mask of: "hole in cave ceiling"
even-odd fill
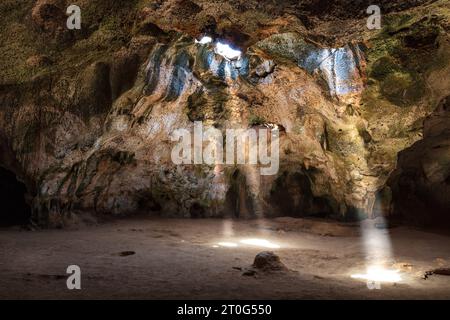
[[[228,60],[238,60],[240,59],[242,55],[242,51],[238,49],[233,48],[230,44],[219,41],[218,41],[216,42],[215,43],[215,52],[223,57]],[[195,40],[195,43],[199,44],[204,45],[211,43],[213,43],[213,39],[211,37],[207,36],[203,36],[200,40]]]

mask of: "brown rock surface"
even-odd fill
[[[268,251],[264,251],[257,254],[254,260],[253,267],[259,270],[266,271],[278,271],[287,270],[287,269],[278,256],[272,252]]]
[[[448,97],[441,101],[437,110],[424,121],[424,138],[400,153],[397,168],[393,173],[388,183],[392,190],[394,199],[393,213],[399,215],[404,219],[418,225],[438,226],[442,228],[449,225],[450,217],[450,120],[450,98]]]
[[[386,14],[384,30],[366,31],[365,1],[171,1],[128,1],[124,4],[114,1],[81,1],[83,27],[80,33],[65,31],[64,1],[25,1],[21,7],[11,1],[2,2],[0,102],[0,146],[9,153],[0,156],[1,165],[10,167],[27,185],[35,219],[43,224],[62,224],[81,211],[98,214],[127,215],[140,212],[170,216],[195,217],[233,215],[241,217],[260,216],[329,216],[345,220],[387,213],[392,209],[390,199],[377,206],[377,198],[396,165],[397,154],[428,135],[422,123],[450,93],[449,72],[449,14],[445,1],[380,1]],[[178,128],[192,129],[197,120],[221,129],[274,125],[284,129],[280,139],[280,170],[276,176],[260,177],[252,166],[176,166],[171,162],[172,134]],[[427,157],[441,161],[430,160],[424,174],[440,181],[440,188],[448,182],[446,148],[448,137],[443,137],[439,148],[427,148]],[[212,44],[201,45],[194,42],[205,34],[230,43],[244,52],[237,65],[216,54]],[[54,64],[30,63],[29,58],[37,55],[48,56]],[[447,209],[448,204],[436,194],[432,200]],[[434,194],[435,185],[427,180],[423,187]],[[398,194],[394,186],[392,196],[398,210]],[[34,27],[25,21],[32,18]]]

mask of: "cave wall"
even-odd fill
[[[440,227],[445,228],[450,226],[450,143],[450,96],[443,99],[436,110],[424,122],[424,138],[399,154],[397,167],[388,181],[388,187],[392,190],[393,202],[392,214],[418,226]]]
[[[34,219],[43,224],[62,225],[82,212],[113,215],[128,215],[141,212],[167,216],[202,217],[232,215],[241,217],[286,215],[299,216],[330,216],[340,219],[374,216],[374,208],[380,209],[376,199],[396,166],[398,153],[424,138],[423,120],[432,114],[444,97],[450,95],[449,70],[449,13],[446,1],[404,1],[400,3],[383,2],[386,11],[383,30],[370,31],[365,28],[364,2],[303,1],[299,2],[247,1],[212,2],[208,1],[80,1],[83,15],[82,31],[65,30],[63,14],[66,2],[49,0],[27,1],[20,5],[10,0],[1,3],[2,21],[0,104],[1,133],[14,155],[16,169],[37,191],[30,193]],[[276,176],[260,177],[253,166],[175,166],[170,159],[172,147],[171,135],[178,127],[192,130],[194,120],[222,129],[274,124],[284,129],[280,139],[280,170]],[[212,44],[201,45],[193,41],[206,33],[232,43],[245,52],[238,66],[215,53]],[[387,215],[400,206],[397,199],[402,196],[392,184],[393,203],[383,204],[381,214]]]

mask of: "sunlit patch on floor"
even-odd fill
[[[235,248],[240,246],[240,245],[244,247],[246,246],[250,246],[262,248],[275,249],[281,248],[281,246],[268,240],[264,239],[251,238],[241,239],[235,242],[231,241],[224,241],[218,242],[212,246],[214,247],[212,248],[224,247],[231,248]]]
[[[265,239],[242,239],[240,242],[240,243],[248,245],[260,247],[265,248],[269,248],[273,249],[280,248],[280,246]]]
[[[373,267],[369,267],[366,274],[355,274],[351,275],[351,278],[356,279],[362,279],[368,281],[382,282],[393,283],[399,282],[402,280],[401,275],[400,275],[398,270],[389,270],[379,266],[375,266]]]
[[[217,245],[221,247],[224,247],[233,248],[238,246],[239,245],[233,242],[219,242]]]
[[[367,219],[360,224],[361,228],[362,239],[366,257],[366,262],[367,270],[365,274],[352,274],[350,278],[367,280],[369,282],[384,283],[395,283],[402,280],[398,270],[394,270],[384,267],[394,260],[391,241],[388,228],[383,227],[387,225],[386,220],[382,217],[378,217],[375,219]],[[381,224],[382,228],[379,227]]]

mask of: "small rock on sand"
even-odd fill
[[[288,270],[285,265],[281,262],[280,258],[274,253],[270,251],[265,251],[257,254],[254,260],[253,267],[259,270],[268,271],[277,271]]]

